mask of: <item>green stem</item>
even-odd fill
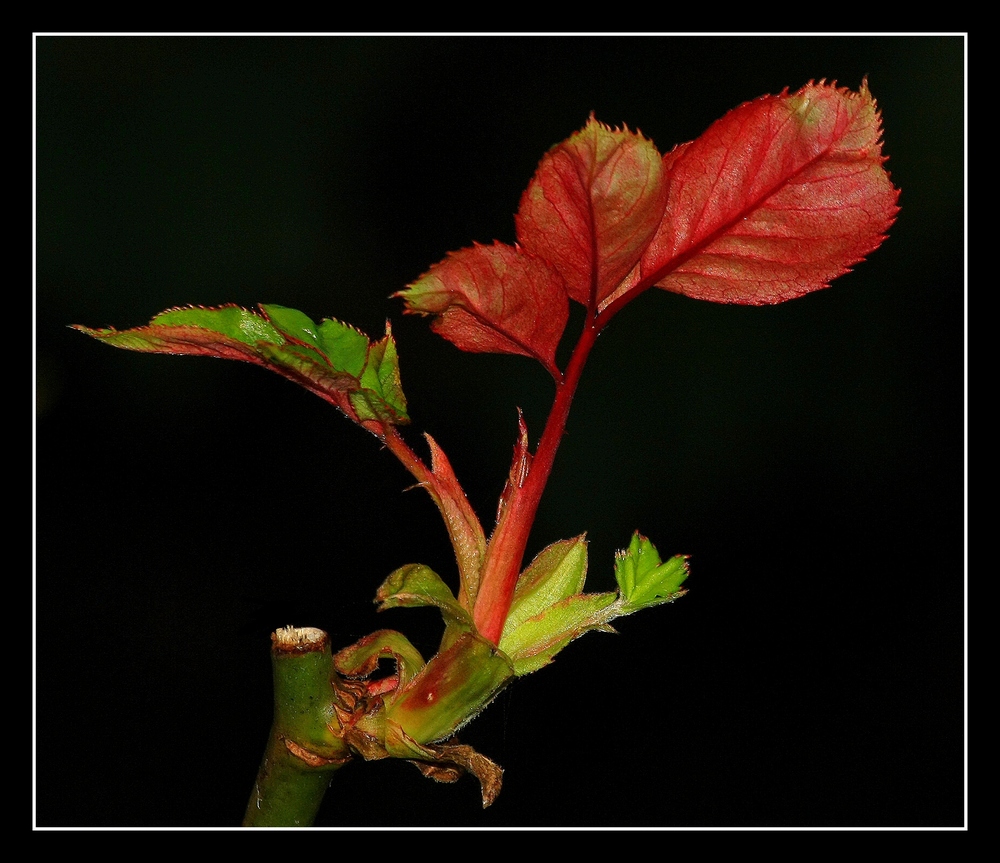
[[[351,758],[348,748],[336,732],[339,728],[336,712],[338,701],[333,684],[336,679],[328,635],[320,629],[288,627],[272,633],[272,662],[274,681],[274,717],[270,737],[246,811],[243,827],[311,826],[333,773]]]

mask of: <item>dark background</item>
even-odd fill
[[[726,307],[653,290],[619,315],[594,349],[528,552],[587,530],[592,590],[611,589],[613,553],[639,528],[666,554],[691,554],[690,594],[680,602],[619,620],[620,635],[588,634],[544,670],[514,683],[461,737],[507,768],[498,802],[483,812],[474,780],[435,786],[405,762],[355,763],[339,773],[320,813],[319,825],[624,826],[955,826],[963,824],[963,674],[964,38],[957,37],[653,37],[37,38],[36,823],[41,826],[225,826],[239,823],[270,724],[269,632],[285,624],[322,626],[338,648],[381,626],[403,630],[429,655],[440,627],[430,610],[374,613],[371,597],[384,576],[403,563],[426,562],[454,583],[454,562],[436,510],[389,454],[325,403],[280,378],[244,364],[111,351],[66,326],[137,326],[171,305],[274,302],[348,321],[376,336],[391,317],[414,426],[442,443],[488,528],[509,462],[520,405],[536,441],[551,399],[551,380],[528,358],[462,354],[387,298],[454,248],[514,237],[512,215],[541,154],[595,116],[640,130],[666,152],[745,100],[825,77],[856,90],[865,74],[884,114],[885,150],[903,209],[884,246],[830,289],[773,308]]]

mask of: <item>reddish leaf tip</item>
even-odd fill
[[[545,260],[527,250],[495,241],[491,246],[474,243],[471,247],[451,252],[405,289],[394,295],[404,300],[405,312],[434,316],[432,329],[463,350],[474,352],[493,352],[523,355],[537,359],[555,376],[560,375],[555,360],[555,352],[568,318],[568,301],[561,277]]]

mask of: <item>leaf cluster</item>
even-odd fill
[[[484,805],[499,791],[499,767],[450,738],[514,678],[541,669],[572,641],[588,631],[611,631],[613,619],[684,596],[688,567],[686,554],[662,560],[653,544],[637,532],[615,559],[616,592],[586,593],[587,545],[584,535],[550,544],[523,570],[524,550],[585,362],[598,334],[625,305],[653,287],[698,299],[752,305],[782,302],[825,287],[880,245],[897,212],[897,194],[883,165],[880,116],[865,82],[857,93],[821,82],[742,104],[712,125],[701,137],[662,154],[641,133],[609,127],[594,118],[544,155],[523,194],[515,218],[516,242],[473,245],[451,253],[399,293],[407,313],[429,316],[434,330],[462,350],[529,356],[551,373],[556,389],[552,412],[534,452],[523,419],[493,533],[488,541],[442,448],[428,435],[429,465],[410,448],[399,431],[409,420],[391,328],[378,341],[335,319],[313,320],[300,311],[281,306],[170,309],[132,330],[76,328],[112,346],[144,352],[209,356],[248,362],[270,369],[319,395],[381,440],[428,492],[442,514],[460,570],[458,595],[429,567],[411,563],[394,571],[376,592],[379,608],[434,606],[446,624],[439,649],[427,662],[402,634],[383,629],[338,652],[333,662],[340,676],[336,721],[329,725],[352,753],[365,758],[399,757],[417,761],[431,778],[449,782],[468,769],[482,780]],[[556,360],[573,301],[585,309],[583,330],[564,368]],[[375,675],[382,658],[395,665],[389,677]]]

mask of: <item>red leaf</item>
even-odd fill
[[[405,290],[395,294],[405,299],[407,312],[436,315],[432,329],[465,351],[519,354],[536,358],[555,376],[560,376],[555,361],[555,352],[568,318],[568,303],[562,279],[547,263],[515,247],[496,242],[492,247],[478,245],[451,253]]]
[[[698,299],[754,305],[781,302],[824,287],[879,246],[896,215],[898,194],[882,164],[880,116],[865,82],[858,93],[819,82],[790,95],[765,96],[734,109],[710,127],[701,137],[668,153],[663,160],[669,193],[664,220],[641,260],[641,281]],[[627,293],[620,289],[612,300]]]
[[[519,244],[553,264],[565,280],[570,297],[592,310],[620,284],[638,262],[641,254],[660,224],[664,210],[666,187],[662,180],[662,161],[654,145],[639,134],[609,128],[592,117],[584,128],[550,150],[541,161],[532,180],[523,195],[516,219]]]

